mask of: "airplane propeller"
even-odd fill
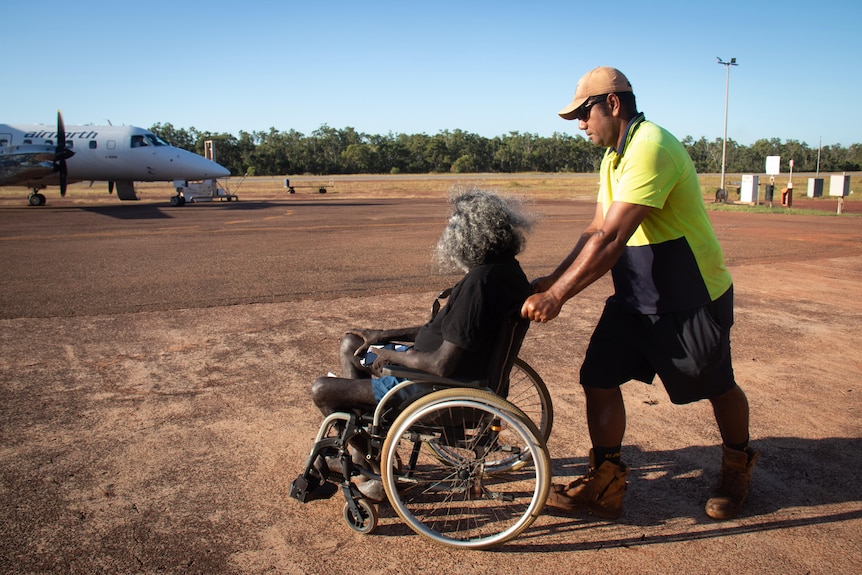
[[[61,196],[65,196],[66,192],[68,171],[67,172],[66,160],[73,156],[74,152],[66,147],[66,143],[65,128],[61,112],[58,109],[57,122],[57,145],[55,149],[54,164],[53,168],[55,172],[59,172],[60,190]]]

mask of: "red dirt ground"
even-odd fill
[[[0,205],[0,391],[0,493],[0,573],[465,573],[862,573],[862,488],[857,478],[862,454],[862,354],[858,345],[862,311],[862,219],[855,217],[710,212],[735,280],[736,320],[733,337],[736,374],[752,405],[752,444],[761,452],[748,504],[739,518],[721,523],[706,518],[702,507],[719,465],[718,435],[708,405],[672,406],[660,386],[625,385],[628,426],[624,456],[632,468],[624,518],[611,522],[587,516],[542,515],[526,533],[496,551],[451,551],[412,533],[385,503],[380,506],[381,523],[374,535],[360,536],[343,524],[341,497],[302,505],[288,496],[288,485],[300,470],[321,419],[307,397],[312,379],[336,368],[337,341],[347,327],[413,324],[425,317],[432,295],[455,279],[434,274],[428,258],[447,211],[443,194],[405,200],[344,194],[277,196],[253,192],[243,191],[240,202],[168,208],[167,202],[120,204],[111,199],[84,205],[54,198],[42,209]],[[531,328],[522,354],[545,378],[554,399],[556,420],[549,446],[555,474],[565,478],[583,473],[589,446],[577,373],[585,344],[611,286],[604,278],[569,303],[557,320]],[[548,272],[565,255],[593,211],[591,202],[538,198],[529,205],[541,218],[521,259],[530,277]]]

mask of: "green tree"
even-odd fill
[[[494,172],[510,173],[531,171],[588,173],[598,171],[605,149],[594,145],[580,134],[574,136],[558,133],[548,137],[514,131],[502,136],[487,138],[461,130],[444,130],[434,135],[393,133],[374,135],[359,133],[353,128],[335,129],[325,124],[308,136],[294,130],[283,132],[272,127],[267,131],[251,132],[240,131],[238,137],[224,133],[201,132],[194,128],[177,128],[167,123],[153,125],[152,131],[175,146],[200,154],[204,154],[204,142],[212,139],[216,144],[216,160],[235,174],[280,175],[301,174],[454,172],[459,173]],[[767,156],[781,155],[783,167],[793,158],[795,171],[815,171],[820,153],[820,172],[855,171],[862,169],[862,145],[856,144],[846,147],[831,144],[815,150],[802,141],[772,139],[759,139],[749,146],[743,146],[731,139],[727,141],[726,173],[763,173]],[[682,140],[699,173],[717,173],[721,171],[722,139],[694,139],[689,136]]]
[[[476,163],[472,155],[468,154],[464,154],[457,159],[456,161],[452,163],[451,171],[454,173],[475,173],[479,170],[476,169]]]
[[[151,131],[162,139],[174,146],[180,148],[190,151],[195,151],[196,135],[192,132],[196,132],[193,127],[191,131],[181,128],[176,128],[170,123],[163,124],[157,123],[150,128]]]
[[[430,171],[439,173],[450,172],[452,161],[450,156],[445,134],[439,133],[428,140],[426,145],[425,158],[430,166]]]
[[[344,173],[350,173],[355,174],[372,172],[376,163],[376,150],[373,145],[365,143],[350,143],[342,153],[342,169]]]

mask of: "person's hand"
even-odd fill
[[[522,306],[521,312],[521,316],[536,322],[544,323],[553,319],[559,315],[562,305],[562,303],[549,292],[545,291],[541,291],[528,297]]]
[[[371,345],[378,343],[379,341],[376,335],[377,330],[351,328],[346,333],[362,338],[363,342],[354,352],[354,357],[362,357]]]
[[[395,359],[400,352],[386,348],[380,348],[373,351],[376,357],[370,369],[375,376],[379,377],[383,375],[383,368],[393,363],[397,363]]]

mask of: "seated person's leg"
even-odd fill
[[[328,377],[320,377],[313,383],[311,393],[314,403],[325,416],[337,411],[349,411],[355,408],[365,409],[370,412],[374,410],[377,402],[371,379],[351,379]],[[379,465],[374,461],[369,461],[366,455],[366,447],[359,438],[355,437],[348,439],[350,447],[349,452],[354,465],[361,468],[370,469],[375,473],[379,473]],[[375,501],[381,501],[386,498],[381,481],[374,479],[370,480],[360,475],[352,479],[361,493]],[[329,466],[329,470],[341,472],[341,462],[327,458],[325,464]]]
[[[351,409],[367,407],[369,411],[373,411],[377,402],[374,395],[371,379],[351,379],[328,377],[321,377],[314,381],[311,390],[312,401],[325,416],[337,411],[350,411]]]
[[[354,356],[355,351],[364,343],[361,337],[354,334],[348,333],[341,339],[340,350],[340,357],[343,377],[349,379],[354,379],[367,378],[371,377],[370,372],[360,364],[360,357]]]

